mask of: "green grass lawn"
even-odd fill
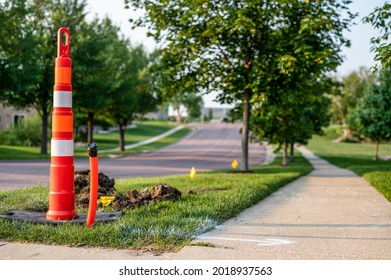
[[[180,190],[183,194],[181,198],[175,201],[166,201],[137,207],[126,211],[119,221],[105,224],[97,224],[91,229],[81,225],[73,225],[67,224],[55,226],[43,225],[36,225],[24,222],[0,219],[0,240],[34,242],[50,244],[61,244],[73,246],[100,246],[118,248],[148,248],[154,250],[176,250],[189,243],[193,237],[211,229],[220,223],[234,216],[246,208],[258,202],[289,182],[311,171],[313,167],[303,158],[299,155],[295,163],[287,167],[279,167],[280,157],[270,165],[253,169],[253,173],[243,174],[224,171],[209,173],[197,173],[195,179],[191,180],[188,175],[120,180],[116,181],[116,188],[119,193],[123,193],[132,189],[140,190],[146,188],[150,190],[156,183],[166,183]],[[18,210],[47,211],[48,187],[35,187],[27,189],[0,192],[0,213],[11,209]],[[190,189],[197,194],[187,194]],[[106,206],[105,211],[113,210]],[[84,210],[76,209],[80,213]]]
[[[126,130],[125,137],[126,145],[135,143],[146,140],[150,138],[161,134],[175,127],[177,124],[160,121],[145,121],[143,122],[138,122],[136,128]],[[50,158],[50,147],[48,151],[49,155],[40,155],[40,147],[25,147],[4,145],[0,145],[0,159],[35,159]],[[127,154],[138,153],[142,151],[146,151],[160,148],[177,141],[190,132],[190,128],[184,128],[169,136],[153,143],[139,147],[123,152],[116,152],[116,154]],[[119,140],[118,131],[115,131],[108,134],[102,134],[94,133],[94,141],[98,143],[99,150],[103,150],[117,148],[119,145]],[[87,147],[76,147],[74,153],[76,157],[87,157]],[[104,156],[109,153],[100,152],[99,155]]]
[[[48,155],[44,155],[40,154],[40,147],[26,147],[16,146],[4,145],[0,145],[0,159],[46,159],[50,158],[50,154]]]
[[[370,143],[335,143],[332,141],[336,135],[335,131],[339,127],[332,126],[326,130],[326,135],[321,137],[319,136],[314,136],[307,147],[317,155],[325,159],[331,163],[340,167],[348,169],[365,178],[373,186],[377,189],[391,202],[391,161],[374,161],[375,145]],[[379,156],[391,155],[391,144],[380,144]]]

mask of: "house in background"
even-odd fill
[[[230,117],[229,119],[230,112],[234,107],[234,105],[230,104],[220,104],[219,102],[215,101],[217,97],[218,93],[217,92],[213,92],[211,93],[203,96],[203,99],[204,105],[201,112],[203,116],[204,116],[211,121],[214,122],[218,121],[223,122],[229,121]]]
[[[212,119],[219,120],[227,119],[229,117],[229,113],[231,109],[232,108],[225,107],[219,106],[221,107],[215,106],[217,107],[203,107],[202,110],[202,115],[209,118],[212,117]]]
[[[145,119],[156,120],[167,120],[168,118],[168,106],[158,106],[158,108],[156,110],[143,115],[142,117],[147,118]]]
[[[205,120],[214,122],[225,121],[229,121],[229,114],[234,106],[227,104],[220,104],[212,100],[216,97],[216,94],[213,94],[209,96],[203,96],[203,105],[201,108],[201,123]],[[178,118],[178,111],[174,109],[172,105],[166,103],[165,105],[159,107],[156,111],[143,115],[143,117],[147,119],[164,120],[170,119],[172,120]],[[188,113],[186,106],[181,105],[179,109],[180,116],[183,118],[188,118]]]
[[[7,106],[1,103],[0,104],[0,130],[7,130],[11,128],[14,124],[16,124],[21,121],[27,117],[35,114],[37,110],[33,109],[17,109],[11,106]]]
[[[168,116],[171,117],[178,117],[178,113],[179,114],[181,118],[187,118],[188,116],[188,112],[187,108],[183,105],[180,105],[179,108],[179,112],[171,105],[169,105],[168,110]]]

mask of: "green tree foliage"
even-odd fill
[[[12,0],[10,1],[4,1],[0,2],[0,21],[3,27],[0,30],[1,41],[0,42],[0,78],[1,83],[0,92],[0,101],[8,103],[18,107],[24,107],[33,104],[33,98],[29,98],[29,93],[35,89],[34,85],[39,82],[41,78],[38,71],[39,67],[35,62],[34,57],[37,56],[38,49],[36,47],[38,44],[38,40],[31,25],[25,23],[25,19],[32,13],[31,7],[27,6],[26,0]]]
[[[226,103],[240,102],[243,107],[242,148],[242,171],[248,171],[248,145],[250,106],[254,95],[258,97],[266,94],[277,98],[282,89],[276,89],[278,84],[294,85],[299,79],[316,79],[316,75],[332,70],[342,61],[339,53],[342,47],[350,44],[341,34],[348,26],[353,15],[347,11],[347,6],[351,1],[347,0],[337,1],[292,1],[284,0],[272,1],[268,0],[260,1],[251,0],[243,1],[232,0],[224,1],[126,0],[136,8],[146,9],[147,16],[135,21],[135,26],[148,26],[151,35],[158,41],[164,42],[163,59],[165,63],[165,75],[171,77],[169,81],[175,88],[179,85],[183,88],[196,86],[201,92],[219,91],[218,100]],[[340,18],[343,12],[347,12],[347,18]]]
[[[270,64],[267,86],[261,94],[254,96],[253,122],[252,129],[254,133],[258,134],[260,139],[267,138],[269,142],[278,144],[283,147],[283,158],[282,165],[288,165],[287,150],[290,143],[291,149],[291,156],[293,160],[293,143],[298,142],[305,143],[314,134],[318,134],[322,132],[321,128],[329,123],[328,108],[329,101],[324,95],[336,86],[330,79],[325,76],[328,72],[334,70],[343,61],[340,53],[342,45],[349,46],[349,41],[343,37],[342,31],[348,28],[350,21],[356,16],[349,13],[346,19],[341,17],[340,11],[346,9],[349,1],[339,3],[334,1],[308,1],[298,2],[281,3],[280,24],[274,33],[276,50],[273,55],[278,63]]]
[[[48,121],[52,109],[54,66],[57,44],[57,32],[60,27],[65,26],[71,31],[71,43],[70,48],[73,65],[73,109],[77,120],[86,120],[88,129],[87,141],[91,142],[95,117],[103,116],[107,112],[107,108],[111,108],[111,115],[122,128],[133,119],[135,113],[144,113],[152,108],[156,102],[156,98],[150,98],[148,88],[150,78],[146,69],[148,61],[147,55],[142,47],[130,48],[128,42],[119,38],[118,29],[107,17],[102,20],[95,18],[88,24],[85,19],[86,0],[12,0],[0,2],[0,18],[3,26],[0,30],[1,39],[0,44],[0,101],[19,108],[26,107],[35,107],[42,119],[41,153],[47,153],[47,141]]]
[[[202,97],[194,91],[182,91],[178,89],[174,92],[172,92],[166,100],[169,102],[173,109],[176,114],[176,120],[179,124],[183,122],[183,118],[181,110],[185,107],[187,111],[188,118],[191,120],[201,117],[201,110],[203,103]]]
[[[195,92],[190,92],[184,95],[183,104],[186,108],[187,109],[188,117],[191,120],[198,119],[201,115],[201,109],[203,105],[203,102],[202,97]]]
[[[387,68],[391,67],[391,44],[389,38],[391,34],[391,4],[387,1],[382,5],[384,6],[377,7],[367,16],[363,18],[363,22],[371,24],[374,28],[380,30],[380,35],[376,37],[371,37],[371,42],[372,46],[371,49],[375,54],[375,60],[380,62],[383,68]],[[375,66],[374,69],[378,71],[379,66]]]
[[[372,73],[366,67],[362,66],[358,70],[352,71],[349,75],[342,77],[340,92],[333,96],[333,109],[332,114],[333,122],[336,123],[342,124],[346,126],[348,117],[351,110],[354,109],[358,101],[362,99],[365,89],[368,85],[374,81],[374,77]]]
[[[184,80],[178,80],[176,75],[167,74],[167,65],[172,65],[176,58],[175,56],[171,56],[170,54],[158,49],[151,55],[151,60],[152,62],[150,68],[153,79],[153,86],[152,84],[153,91],[159,93],[163,103],[167,103],[172,106],[174,111],[176,114],[176,121],[180,124],[183,120],[181,109],[183,105],[187,110],[190,118],[198,118],[201,114],[201,108],[203,104],[202,98],[196,91],[194,84],[191,80],[186,81]]]
[[[92,22],[84,24],[80,32],[81,36],[79,36],[77,44],[72,52],[73,70],[74,105],[75,111],[87,116],[87,139],[88,143],[93,142],[93,129],[95,116],[103,113],[110,100],[110,94],[117,85],[116,76],[116,69],[118,69],[117,60],[113,59],[116,54],[116,43],[118,40],[118,28],[113,24],[109,18],[105,18],[102,20],[95,18]]]
[[[305,92],[295,92],[287,90],[280,93],[285,102],[276,103],[274,100],[264,98],[254,107],[251,125],[251,129],[254,135],[257,135],[258,139],[266,139],[269,143],[274,143],[279,145],[278,149],[282,148],[283,155],[282,160],[282,165],[288,165],[288,149],[290,146],[290,160],[294,161],[293,150],[294,143],[306,144],[313,134],[322,134],[322,127],[327,126],[329,122],[328,107],[330,101],[325,95],[333,85],[330,79],[325,78],[321,81],[316,81],[308,82]]]
[[[391,69],[381,71],[379,82],[369,86],[365,92],[364,96],[357,109],[358,118],[362,126],[362,133],[376,143],[375,160],[378,160],[378,153],[379,143],[391,140]]]
[[[355,110],[358,102],[363,98],[366,87],[370,84],[374,82],[375,77],[370,70],[365,67],[361,67],[357,70],[353,71],[342,79],[339,83],[339,85],[335,91],[329,95],[332,101],[332,105],[330,108],[332,122],[338,124],[342,124],[343,130],[343,134],[336,140],[339,141],[352,138],[354,132],[358,130],[357,126]]]
[[[0,100],[19,108],[34,107],[42,118],[41,154],[47,154],[48,130],[48,120],[52,107],[54,64],[56,50],[57,30],[64,25],[71,30],[78,30],[84,21],[86,4],[85,0],[57,0],[53,1],[45,0],[11,0],[0,2],[0,17],[2,22],[0,48],[0,59],[1,85],[0,89],[1,95]]]
[[[125,150],[125,132],[126,126],[132,122],[137,114],[143,114],[153,110],[157,104],[157,99],[150,89],[148,71],[149,56],[142,45],[132,47],[128,40],[118,40],[115,46],[116,50],[112,59],[116,62],[117,67],[115,80],[116,86],[110,93],[109,103],[107,107],[107,112],[111,119],[115,121],[119,130],[119,144],[120,150]]]

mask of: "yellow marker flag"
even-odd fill
[[[191,175],[189,175],[191,179],[194,179],[196,172],[195,167],[194,169],[194,165],[191,169],[190,174]]]
[[[107,206],[113,201],[115,197],[113,196],[101,196],[98,200],[97,202],[100,203],[102,203],[102,206]]]
[[[231,165],[233,169],[236,169],[238,165],[238,161],[236,160],[234,160]]]

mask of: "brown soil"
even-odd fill
[[[178,198],[182,195],[179,190],[167,184],[160,183],[153,186],[151,192],[146,188],[140,191],[134,190],[130,190],[122,195],[118,194],[115,188],[115,180],[102,173],[99,173],[98,180],[98,199],[102,196],[115,196],[114,200],[111,205],[116,210],[131,209],[138,205],[144,205],[152,202],[156,202],[168,200],[174,200]],[[89,204],[90,189],[89,182],[89,170],[83,171],[75,171],[74,180],[76,200],[77,207],[83,208],[87,208]]]

